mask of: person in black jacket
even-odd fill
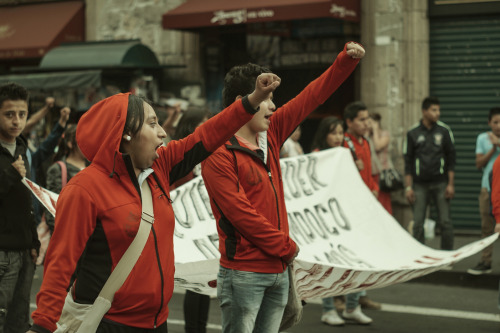
[[[25,127],[28,113],[28,94],[25,88],[13,83],[0,86],[0,230],[0,333],[21,331],[29,326],[29,298],[34,268],[40,245],[37,235],[32,208],[32,199],[30,191],[25,187],[21,181],[23,177],[29,178],[30,170],[26,153],[28,148],[26,139],[21,135]],[[12,311],[14,305],[19,303],[26,304],[26,313],[20,317],[16,311]]]
[[[427,206],[430,200],[434,201],[438,211],[439,219],[438,224],[441,230],[441,249],[452,250],[454,241],[453,228],[450,218],[450,201],[454,196],[454,178],[455,156],[454,139],[451,129],[444,123],[439,121],[440,113],[439,99],[433,97],[426,97],[422,104],[422,120],[408,131],[404,147],[406,198],[413,207],[414,218],[413,235],[420,243],[425,243],[424,232],[424,221],[426,216]]]

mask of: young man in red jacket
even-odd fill
[[[287,267],[297,255],[299,250],[289,233],[279,158],[280,147],[299,124],[334,92],[351,73],[364,55],[364,48],[353,42],[347,44],[330,68],[317,79],[311,83],[296,97],[277,110],[271,97],[261,103],[255,117],[241,128],[230,140],[202,164],[202,173],[210,199],[219,234],[219,247],[221,254],[218,282],[218,295],[221,307],[223,332],[278,332],[284,308],[287,302],[289,285]],[[233,67],[225,77],[223,96],[223,104],[227,105],[251,92],[253,83],[258,75],[270,70],[254,64]]]
[[[369,114],[366,105],[360,101],[349,103],[344,110],[344,119],[347,126],[347,130],[344,135],[344,146],[350,149],[361,177],[363,181],[376,198],[378,197],[379,187],[372,176],[371,161],[371,153],[369,143],[364,136],[368,131]],[[353,320],[361,324],[369,324],[373,321],[361,311],[361,307],[372,309],[381,309],[380,303],[370,300],[366,295],[366,291],[354,293],[346,295],[346,308],[343,312],[342,316],[347,319]]]

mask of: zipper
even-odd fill
[[[268,176],[271,183],[274,193],[276,202],[276,206],[278,219],[278,230],[281,230],[281,221],[279,207],[279,203],[277,193],[272,180],[272,174],[267,165],[264,165],[266,169],[268,172]],[[282,268],[284,271],[285,267],[282,259],[280,258],[282,264]]]
[[[163,307],[164,299],[163,297],[164,293],[164,278],[162,270],[162,268],[159,255],[157,239],[156,233],[153,225],[152,227],[152,231],[154,238],[156,255],[160,274],[161,280],[161,301],[160,306],[157,313],[156,313],[154,321],[154,328],[157,328],[157,323],[158,317]]]

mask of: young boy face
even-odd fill
[[[368,126],[369,114],[367,110],[362,110],[358,112],[357,117],[351,120],[349,119],[346,120],[346,123],[350,132],[359,137],[364,136],[368,130]]]
[[[260,109],[247,124],[250,128],[252,132],[257,133],[265,131],[269,128],[270,122],[270,118],[275,110],[276,107],[272,100],[272,95],[260,104]]]
[[[19,136],[25,128],[28,112],[27,102],[23,100],[5,100],[2,104],[0,108],[0,140],[9,143],[14,143],[17,136]]]
[[[500,137],[500,114],[495,114],[497,115],[493,115],[491,119],[488,123],[492,131],[495,136]]]
[[[423,114],[423,118],[427,120],[427,121],[431,123],[435,123],[439,120],[440,116],[440,106],[436,104],[433,104],[427,109],[422,110]]]

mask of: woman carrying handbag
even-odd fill
[[[37,297],[37,308],[32,315],[34,324],[29,332],[53,332],[66,324],[61,317],[67,299],[75,303],[90,305],[88,320],[98,321],[98,333],[167,332],[168,303],[173,293],[174,275],[173,237],[175,220],[169,193],[169,185],[181,178],[232,136],[240,127],[251,119],[257,106],[279,85],[279,77],[269,74],[263,74],[257,78],[255,90],[197,128],[194,133],[181,140],[170,141],[167,146],[162,146],[165,134],[152,107],[141,98],[127,93],[112,96],[96,104],[80,119],[77,130],[77,142],[82,152],[92,164],[75,176],[62,190],[58,201],[54,232],[46,254],[43,283]],[[133,245],[140,230],[147,230],[144,248],[132,251],[138,258],[134,265],[122,264],[122,258]],[[148,214],[142,201],[148,198],[150,192],[152,212]],[[131,267],[119,276],[112,275],[120,265]],[[142,228],[145,222],[150,230]],[[106,309],[107,300],[110,307]]]

